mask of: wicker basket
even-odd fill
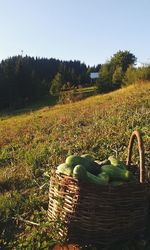
[[[106,246],[121,240],[131,239],[144,232],[148,211],[147,187],[146,178],[146,173],[144,163],[144,152],[142,139],[139,133],[136,130],[132,135],[129,143],[127,164],[127,168],[132,170],[139,180],[137,183],[124,184],[118,187],[106,186],[98,186],[88,183],[80,182],[71,177],[63,175],[57,175],[51,178],[50,183],[48,216],[50,221],[61,222],[61,226],[59,228],[59,237],[79,244],[100,244]],[[131,159],[133,143],[135,138],[137,138],[140,157],[140,172],[136,166],[131,167]]]

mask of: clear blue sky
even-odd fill
[[[23,49],[23,55],[37,56],[40,57],[56,58],[64,60],[79,60],[90,65],[95,65],[99,63],[103,63],[119,50],[129,50],[137,57],[139,62],[146,62],[150,63],[150,0],[0,0],[0,60],[4,59],[11,56],[20,54]]]

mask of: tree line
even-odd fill
[[[92,67],[87,66],[79,61],[63,61],[52,58],[51,59],[43,58],[37,58],[26,56],[25,57],[18,55],[9,58],[1,61],[0,66],[0,108],[15,107],[21,107],[31,101],[37,100],[42,97],[49,94],[51,92],[53,92],[55,79],[59,78],[61,81],[61,89],[70,88],[70,86],[74,86],[74,87],[78,85],[85,86],[86,84],[90,84],[90,79],[89,75],[91,70],[97,71],[101,65]]]
[[[123,86],[126,86],[130,84],[134,84],[135,82],[142,81],[146,81],[150,80],[150,65],[146,65],[141,67],[136,67],[137,57],[129,51],[119,51],[113,55],[105,64],[102,64],[99,73],[99,77],[97,81],[97,85],[99,92],[108,92],[119,88]]]
[[[5,60],[2,60],[0,64],[0,109],[10,107],[22,107],[32,101],[37,100],[46,95],[52,95],[59,94],[60,91],[67,90],[79,86],[83,87],[92,84],[97,85],[98,92],[108,92],[126,85],[134,83],[135,81],[144,80],[150,80],[150,66],[145,66],[137,68],[135,65],[137,58],[129,51],[117,51],[106,63],[91,67],[77,60],[75,61],[63,61],[52,58],[51,59],[43,58],[37,58],[26,56],[24,57],[20,55],[11,57]],[[95,81],[91,83],[90,74],[92,72],[99,72],[99,78]]]

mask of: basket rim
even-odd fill
[[[55,180],[57,178],[61,178],[69,182],[73,182],[74,184],[80,188],[81,187],[91,187],[97,189],[101,189],[110,190],[108,191],[113,190],[119,190],[126,187],[126,188],[133,187],[145,187],[149,185],[149,183],[147,182],[142,182],[144,183],[138,182],[123,182],[123,184],[119,186],[114,186],[111,185],[111,183],[109,183],[106,185],[97,185],[93,183],[88,182],[83,180],[82,181],[75,178],[71,176],[68,176],[64,174],[60,173],[55,173],[55,175],[52,175],[50,179],[50,181]],[[59,183],[60,185],[62,184],[60,183]],[[119,187],[119,189],[117,188]]]

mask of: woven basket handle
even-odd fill
[[[129,166],[131,165],[132,150],[133,146],[134,140],[137,139],[138,145],[139,154],[140,158],[140,183],[144,183],[146,180],[146,174],[145,163],[144,150],[143,141],[140,133],[137,130],[133,132],[130,139],[128,149],[128,155],[126,164]]]

